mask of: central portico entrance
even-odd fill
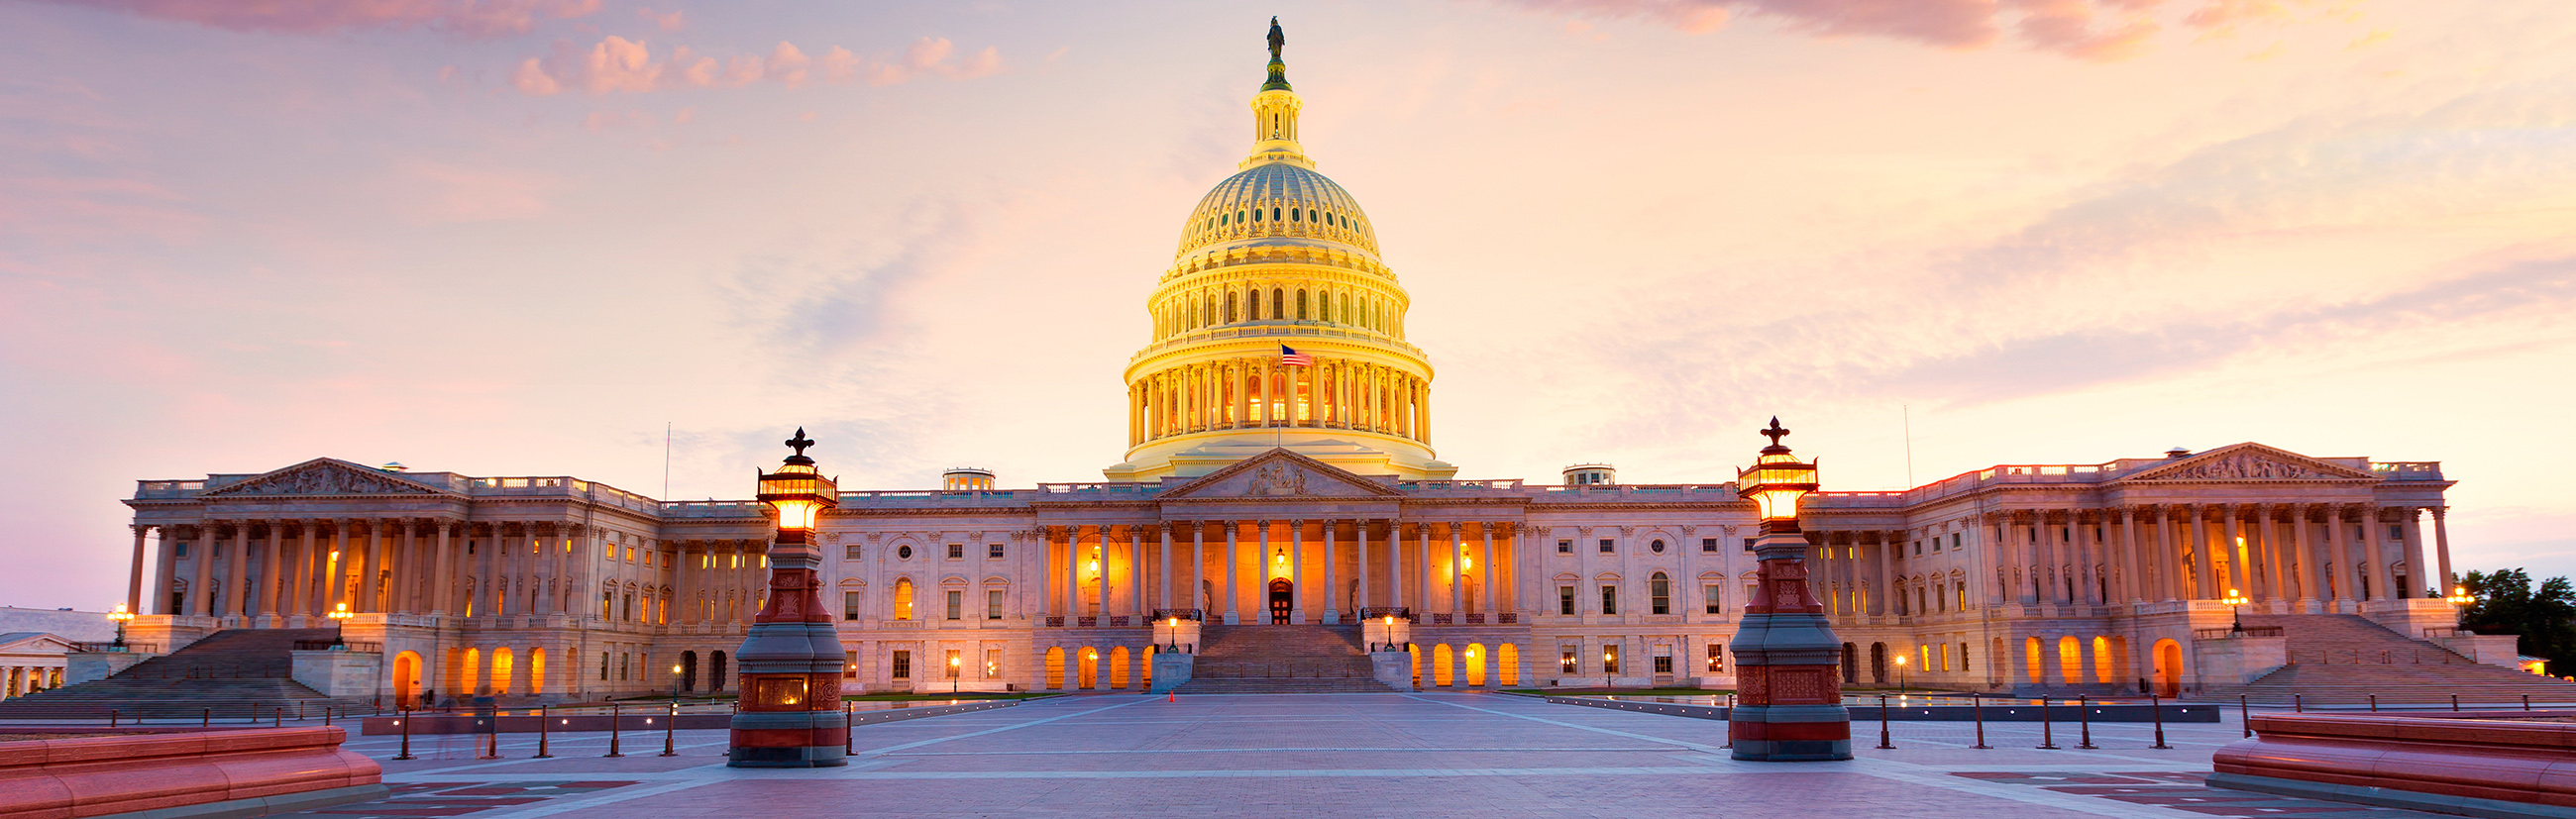
[[[1270,624],[1291,624],[1294,602],[1293,585],[1289,579],[1279,578],[1270,582],[1268,595],[1270,616]]]

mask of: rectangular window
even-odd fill
[[[1925,553],[1925,542],[1921,540],[1915,540],[1913,546],[1913,555],[1920,556]],[[1933,543],[1934,547],[1934,551],[1938,551],[1938,543],[1937,539]]]
[[[1005,556],[1005,544],[997,543],[988,544],[988,559],[1003,559]]]
[[[1722,614],[1724,610],[1723,605],[1722,584],[1706,584],[1704,588],[1704,614]]]
[[[1603,645],[1602,664],[1602,672],[1606,674],[1616,674],[1620,672],[1619,657],[1619,648],[1617,644],[1605,641]]]
[[[1650,614],[1665,615],[1671,614],[1671,595],[1668,581],[1659,578],[1650,580]]]
[[[1557,552],[1561,554],[1568,554],[1572,553],[1572,540],[1566,539],[1557,541]]]
[[[1559,615],[1571,616],[1577,614],[1575,587],[1571,586],[1559,586]]]
[[[994,679],[1000,677],[1002,652],[997,648],[985,648],[983,655],[984,679]]]
[[[863,560],[863,546],[854,544],[845,546],[845,560],[853,561]]]
[[[613,592],[602,592],[602,612],[601,617],[604,619],[609,619],[613,617],[614,596]]]
[[[1961,544],[1961,539],[1962,535],[1958,533],[1954,533],[1951,537],[1950,542],[1951,547],[1954,549],[1958,548]]]
[[[1578,660],[1579,648],[1572,646],[1566,646],[1561,649],[1560,672],[1571,675],[1578,671]],[[603,672],[606,665],[603,664]]]
[[[961,649],[947,649],[944,653],[945,666],[944,671],[946,677],[953,680],[959,678],[962,673]]]
[[[1669,675],[1673,673],[1673,658],[1669,655],[1655,655],[1653,659],[1654,673],[1660,675]]]
[[[1000,590],[987,590],[987,610],[986,615],[988,620],[999,620],[1004,618],[1004,592]]]
[[[618,658],[616,679],[622,681],[628,679],[631,654],[627,652],[618,652]]]
[[[859,619],[861,604],[861,591],[845,591],[844,596],[844,620],[853,621]]]
[[[1615,552],[1615,541],[1612,539],[1600,539],[1597,544],[1599,553],[1607,554]]]
[[[947,559],[956,560],[963,559],[963,555],[964,551],[962,543],[951,543],[947,545]]]
[[[892,655],[891,670],[891,680],[911,680],[911,652],[907,650],[895,650]]]
[[[1600,587],[1601,614],[1608,615],[1614,615],[1618,613],[1617,595],[1617,587],[1613,585],[1604,585]]]
[[[2388,538],[2392,541],[2404,541],[2404,536],[2403,529],[2401,525],[2390,525]]]
[[[604,651],[600,654],[599,677],[600,681],[605,681],[609,679],[609,653]]]
[[[625,562],[632,563],[636,561],[636,547],[629,546],[625,548]]]
[[[1719,551],[1718,545],[1719,541],[1717,538],[1703,538],[1701,541],[1701,549],[1703,553],[1715,553]]]
[[[1753,552],[1755,546],[1756,538],[1748,537],[1743,539],[1743,544],[1742,549],[1746,552]]]
[[[845,651],[844,674],[844,679],[855,679],[857,675],[856,651]]]
[[[1723,673],[1724,668],[1724,646],[1717,643],[1711,643],[1706,646],[1706,672],[1713,674]]]
[[[946,603],[946,619],[951,621],[962,620],[962,608],[963,590],[948,590],[945,595]]]

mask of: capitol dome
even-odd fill
[[[1280,237],[1323,240],[1353,245],[1375,255],[1379,248],[1367,217],[1351,194],[1331,179],[1297,162],[1275,161],[1241,171],[1216,185],[1192,212],[1182,232],[1178,254],[1184,256],[1216,243]]]

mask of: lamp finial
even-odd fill
[[[795,436],[783,442],[794,450],[794,454],[788,459],[788,463],[811,463],[811,459],[804,456],[804,450],[816,444],[816,442],[808,438],[804,429],[800,426],[796,431]]]
[[[1780,439],[1789,434],[1790,430],[1782,427],[1778,418],[1774,416],[1771,420],[1768,428],[1759,431],[1759,433],[1769,437],[1771,447],[1782,447]],[[1782,451],[1787,451],[1784,447]]]

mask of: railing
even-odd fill
[[[2285,653],[2286,662],[2293,664],[2345,665],[2411,665],[2432,664],[2449,665],[2462,664],[2475,665],[2475,661],[2446,650],[2429,648],[2407,650],[2381,649],[2290,651]]]
[[[1204,621],[1205,610],[1194,608],[1187,609],[1156,609],[1152,611],[1152,619],[1159,621],[1176,620]]]
[[[72,653],[142,653],[157,654],[164,653],[160,644],[146,643],[129,641],[121,644],[111,641],[102,642],[76,642],[72,644]]]
[[[1439,625],[1453,624],[1454,615],[1449,613],[1432,613],[1432,624]]]
[[[1498,614],[1499,620],[1499,624],[1509,625],[1518,624],[1519,620],[1517,612],[1503,612]]]
[[[1045,627],[1061,627],[1065,625],[1066,618],[1062,616],[1047,616],[1043,618]]]
[[[342,651],[349,652],[382,653],[382,643],[370,642],[355,642],[336,640],[303,640],[293,641],[292,650],[299,651]]]
[[[2444,638],[2476,636],[2476,632],[2465,628],[2445,627],[2426,628],[2423,635],[2427,638]]]
[[[2283,637],[2283,628],[2276,626],[2257,626],[2240,629],[2232,628],[2194,629],[2193,636],[2197,639],[2226,639],[2238,637]]]
[[[1405,607],[1363,607],[1358,614],[1361,620],[1377,619],[1391,616],[1411,622],[1415,622],[1416,618],[1411,610]]]

